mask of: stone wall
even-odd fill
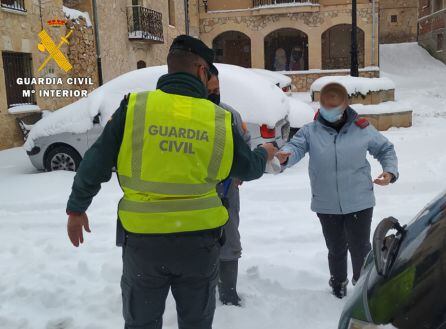
[[[407,128],[412,126],[413,114],[413,110],[407,110],[409,111],[391,113],[375,114],[363,114],[359,116],[365,118],[377,129],[383,131],[390,129],[392,127],[403,128]]]
[[[205,12],[200,7],[200,38],[210,46],[215,38],[222,33],[228,31],[238,31],[248,36],[251,41],[251,62],[253,67],[264,68],[265,62],[264,39],[270,33],[282,28],[293,28],[301,31],[308,36],[308,69],[322,69],[322,34],[330,28],[340,24],[351,24],[351,5],[326,5],[321,1],[321,6],[304,6],[261,9],[249,9],[234,11],[223,11]],[[372,46],[372,4],[368,3],[358,3],[358,27],[364,31],[364,67],[376,66],[378,62],[378,38],[375,38],[375,42]],[[374,27],[374,33],[378,36],[378,23]]]
[[[419,32],[418,43],[429,51],[432,56],[446,63],[446,10],[442,10],[434,13],[432,13],[432,5],[427,6],[426,0],[420,0],[420,9]],[[439,36],[442,37],[442,45],[439,44]]]
[[[82,18],[75,20],[67,20],[66,27],[67,30],[73,30],[73,34],[71,35],[68,53],[68,57],[74,68],[68,73],[72,77],[92,77],[94,84],[92,85],[83,85],[81,86],[73,85],[71,89],[81,89],[86,90],[89,92],[93,91],[98,85],[98,75],[96,59],[96,47],[94,37],[94,31],[92,26],[87,26],[86,21]],[[69,103],[76,101],[77,99],[73,98],[69,99]]]
[[[184,0],[174,0],[175,20],[175,26],[169,26],[169,20],[168,1],[152,0],[146,0],[142,2],[143,6],[156,11],[162,13],[163,25],[164,43],[156,44],[146,41],[129,40],[128,34],[127,17],[127,6],[133,3],[129,0],[97,0],[98,8],[98,21],[103,74],[103,80],[106,82],[124,73],[137,69],[137,61],[144,61],[147,66],[161,65],[166,63],[166,59],[169,47],[172,41],[177,35],[185,33],[185,21]]]
[[[281,72],[291,77],[292,81],[292,91],[297,92],[306,92],[310,90],[310,88],[314,81],[324,76],[346,75],[350,74],[348,70],[322,70],[324,71],[313,72],[309,71],[289,73]],[[361,69],[359,73],[361,77],[374,78],[379,77],[379,70]]]
[[[37,1],[29,0],[24,1],[26,12],[20,12],[12,10],[0,9],[0,51],[17,52],[31,54],[34,77],[66,77],[65,72],[59,69],[52,59],[41,72],[37,72],[37,69],[48,55],[48,52],[40,52],[37,47],[38,42],[39,44],[38,34],[43,28],[47,31],[53,40],[59,40],[66,33],[65,28],[55,28],[48,25],[46,21],[54,19],[63,19],[62,0],[57,0],[42,2],[42,6],[40,9]],[[7,103],[5,78],[3,62],[0,57],[0,150],[11,147],[19,146],[23,144],[23,140],[22,135],[16,122],[16,116],[12,115],[7,112],[8,105]],[[37,93],[36,102],[41,108],[53,110],[66,104],[65,99],[55,99],[49,100],[45,98],[40,98]],[[62,53],[67,54],[67,46],[61,48]],[[42,12],[42,19],[39,17]],[[57,89],[61,89],[60,85]],[[40,90],[37,86],[36,90]]]
[[[42,1],[41,11],[37,0],[25,0],[26,13],[0,9],[0,51],[7,51],[31,53],[33,61],[34,77],[61,77],[64,81],[69,77],[92,77],[94,81],[94,86],[62,85],[35,87],[37,92],[41,89],[94,89],[98,83],[98,75],[96,61],[94,33],[93,27],[86,27],[83,20],[79,18],[78,23],[68,22],[66,27],[55,28],[48,26],[47,21],[54,19],[65,19],[62,8],[63,2],[67,6],[84,12],[88,12],[93,23],[92,0],[63,0]],[[168,50],[173,38],[180,34],[185,33],[185,12],[183,0],[174,0],[175,22],[174,26],[169,25],[168,1],[144,0],[142,6],[162,13],[163,21],[164,44],[152,44],[146,41],[133,41],[128,39],[127,14],[127,6],[132,4],[132,0],[97,0],[98,10],[98,20],[104,83],[117,76],[135,69],[137,61],[144,60],[148,66],[165,64]],[[6,87],[2,60],[0,56],[0,149],[23,145],[23,138],[16,122],[16,115],[7,114]],[[70,45],[63,45],[61,51],[66,55],[73,66],[72,70],[67,73],[60,69],[52,59],[43,70],[38,73],[37,69],[46,57],[48,53],[42,53],[36,48],[39,42],[38,35],[42,28],[46,29],[50,36],[56,42],[67,33],[67,28],[74,31],[69,39]],[[75,98],[36,98],[37,103],[42,109],[55,110],[76,100]],[[190,18],[198,23],[198,14]],[[192,8],[198,11],[198,0]],[[191,27],[198,31],[197,23]],[[39,18],[42,11],[42,20]]]
[[[381,0],[379,4],[380,20],[379,19],[380,29],[379,37],[381,44],[411,42],[415,42],[417,38],[418,10],[418,0]],[[396,16],[396,22],[392,22],[392,16]]]
[[[199,8],[201,1],[202,0],[190,0],[188,1],[189,27],[189,33],[190,35],[195,37],[199,37],[199,29],[200,31],[199,23],[200,25],[199,16]]]

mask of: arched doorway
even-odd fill
[[[147,68],[146,67],[146,62],[142,60],[139,60],[137,63],[137,69]]]
[[[322,34],[322,69],[345,69],[350,67],[351,55],[351,24],[341,24],[331,27]],[[358,57],[359,67],[364,67],[364,44],[365,40],[364,31],[358,27],[357,37],[358,43]]]
[[[214,38],[212,47],[215,52],[215,62],[222,63],[237,65],[244,67],[251,67],[251,41],[249,37],[242,32],[234,31],[228,31],[222,33]]]
[[[292,28],[281,28],[270,33],[264,38],[265,60],[265,68],[274,71],[300,71],[308,69],[308,38],[307,34],[299,30]]]

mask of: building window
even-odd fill
[[[19,11],[26,11],[25,7],[24,0],[1,0],[1,7]]]
[[[228,31],[222,33],[216,37],[213,41],[213,49],[216,55],[215,58],[215,62],[236,65],[244,67],[251,67],[251,41],[249,37],[242,32],[234,31]]]
[[[351,63],[351,25],[347,24],[341,24],[332,27],[324,32],[322,35],[322,69],[346,69],[350,67]],[[365,38],[363,29],[358,28],[357,32],[358,58],[359,66],[364,67],[364,53]]]
[[[146,62],[142,60],[141,60],[137,62],[137,69],[147,68],[146,67]]]
[[[175,26],[175,4],[174,0],[168,0],[168,5],[169,21],[169,25],[174,26]]]
[[[444,50],[444,34],[437,34],[437,51],[441,51]]]
[[[398,16],[396,15],[391,15],[391,23],[397,23],[398,21]]]
[[[303,32],[299,30],[291,28],[284,28],[273,31],[264,38],[265,59],[265,68],[274,71],[300,71],[308,69],[308,36]]]
[[[21,85],[17,84],[17,78],[32,78],[32,59],[31,54],[26,53],[8,52],[2,52],[3,65],[5,78],[6,92],[8,108],[9,107],[22,104],[35,104],[35,96],[33,92],[26,94],[23,92],[31,89],[22,84]]]
[[[439,11],[443,9],[443,0],[434,0],[433,3],[433,11],[435,12]]]

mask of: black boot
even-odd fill
[[[346,280],[343,282],[339,282],[334,280],[333,277],[332,277],[329,282],[329,284],[332,289],[332,294],[338,298],[342,299],[344,297],[347,295],[347,286],[349,281],[347,280]]]
[[[239,297],[236,290],[238,271],[238,260],[233,261],[220,261],[219,273],[218,288],[220,301],[225,305],[231,305],[240,306],[241,299]]]

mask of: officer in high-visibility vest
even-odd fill
[[[162,319],[167,295],[170,289],[177,303],[178,325],[180,329],[211,329],[215,307],[215,288],[217,283],[221,229],[228,219],[228,213],[216,193],[216,184],[229,177],[235,177],[247,181],[262,177],[267,160],[272,158],[277,150],[270,143],[251,151],[236,128],[234,128],[231,114],[207,100],[207,85],[213,60],[213,51],[198,39],[183,35],[176,38],[172,44],[167,58],[168,74],[159,79],[156,91],[132,93],[123,100],[97,141],[86,154],[75,177],[67,207],[68,219],[67,229],[70,240],[76,247],[83,242],[83,230],[90,232],[86,211],[93,198],[99,191],[101,183],[110,180],[113,166],[117,168],[118,179],[124,194],[118,205],[118,219],[124,230],[122,287],[123,309],[126,329],[162,329]]]

